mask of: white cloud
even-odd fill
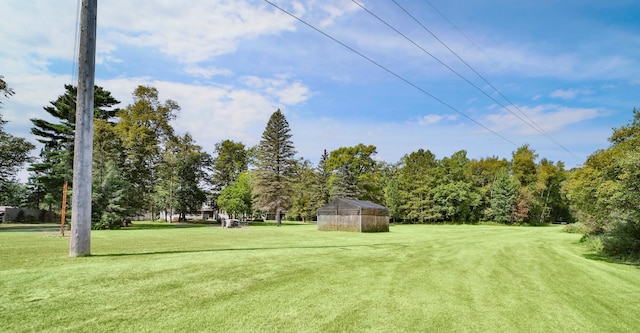
[[[253,76],[248,76],[241,79],[248,87],[260,90],[267,94],[278,98],[279,103],[286,105],[293,105],[301,103],[307,100],[311,97],[312,93],[308,87],[298,80],[290,82],[290,75],[281,74],[273,78],[261,78]]]
[[[431,114],[420,117],[418,120],[418,124],[421,125],[431,125],[439,123],[442,121],[453,121],[457,120],[458,117],[455,115],[446,115],[446,116],[434,114]]]
[[[215,76],[232,76],[233,72],[229,69],[212,67],[204,67],[193,64],[187,65],[184,69],[185,73],[195,76],[204,78],[209,79]]]
[[[534,135],[541,134],[540,131],[551,133],[558,132],[570,125],[576,124],[607,115],[605,110],[594,108],[578,108],[548,104],[530,107],[520,106],[517,110],[514,106],[509,108],[513,113],[502,110],[501,112],[486,116],[481,122],[485,124],[491,129],[501,133],[505,132],[507,133],[521,135]]]
[[[336,19],[343,16],[347,14],[358,10],[360,8],[352,2],[343,1],[331,4],[331,3],[328,4],[321,1],[320,9],[326,13],[326,17],[321,20],[319,25],[324,28],[328,26],[333,25]]]
[[[126,44],[137,47],[150,47],[159,49],[164,54],[174,58],[183,63],[191,64],[207,60],[219,55],[233,52],[237,48],[239,41],[263,35],[277,34],[283,31],[291,31],[295,29],[292,18],[279,11],[263,5],[257,6],[251,1],[232,0],[224,1],[191,1],[187,4],[182,2],[166,1],[143,2],[122,0],[114,0],[108,5],[102,6],[98,22],[99,27],[106,30],[105,37],[109,42],[117,45]]]
[[[550,95],[550,97],[554,98],[565,99],[565,100],[572,99],[580,95],[586,95],[591,93],[590,91],[582,89],[571,89],[565,90],[560,89],[553,91]]]

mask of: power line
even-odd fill
[[[463,59],[443,41],[403,7],[395,0],[392,0],[396,5],[441,44],[455,56],[488,85],[495,91],[526,118],[531,122],[529,123],[507,109],[507,108],[500,104],[504,108],[551,141],[575,157],[578,158],[575,154],[558,142],[552,137],[540,126],[523,111],[480,73],[471,66],[468,62]],[[439,11],[427,0],[425,0],[428,4],[442,16],[460,32],[464,36],[472,42],[476,47],[482,51],[477,44],[476,44],[468,37]]]
[[[441,104],[454,111],[471,121],[511,144],[517,146],[515,143],[488,127],[451,105],[422,88],[400,75],[396,73],[379,63],[330,35],[300,18],[274,3],[268,0],[263,0],[267,3],[300,22],[319,33],[339,44],[385,71],[408,84],[419,91],[435,100]]]
[[[466,39],[472,44],[482,53],[490,60],[495,64],[497,65],[497,64],[489,55],[485,53],[483,49],[481,48],[456,25],[450,20],[428,0],[424,1],[445,20],[459,32]]]
[[[73,54],[72,59],[73,59],[72,63],[72,67],[71,82],[77,82],[77,77],[78,63],[77,59],[79,50],[78,49],[79,34],[80,20],[80,16],[81,0],[77,0],[75,31],[74,40]]]

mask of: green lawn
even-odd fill
[[[537,227],[396,225],[387,233],[318,232],[313,225],[255,226],[239,229],[225,229],[209,226],[180,226],[164,223],[136,223],[133,228],[115,231],[93,231],[92,236],[92,257],[68,258],[68,238],[39,225],[31,229],[21,226],[0,224],[0,332],[162,332],[167,331],[188,332],[506,332],[640,332],[640,269],[636,266],[611,263],[591,255],[578,242],[580,235],[563,233],[559,227]]]

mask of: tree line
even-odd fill
[[[121,109],[116,107],[120,103],[105,89],[95,86],[95,105],[93,183],[93,228],[117,228],[123,218],[146,213],[156,216],[160,211],[181,216],[199,212],[204,201],[234,217],[255,218],[270,214],[279,224],[282,218],[312,221],[319,207],[338,197],[371,201],[388,207],[392,221],[400,223],[475,223],[487,221],[505,224],[539,225],[558,222],[567,223],[580,222],[586,234],[602,243],[609,253],[619,234],[632,235],[626,242],[630,244],[640,239],[638,186],[640,180],[638,146],[640,134],[639,112],[634,109],[634,121],[614,131],[609,149],[594,152],[582,167],[566,170],[563,163],[542,158],[528,145],[519,146],[508,159],[496,156],[470,160],[463,149],[441,159],[428,150],[422,149],[406,154],[395,164],[376,160],[376,146],[363,144],[321,152],[317,165],[306,159],[297,157],[288,122],[280,109],[273,113],[266,126],[259,144],[253,147],[231,140],[218,141],[210,155],[197,145],[189,133],[178,135],[170,123],[178,116],[181,107],[173,100],[160,101],[155,87],[138,86],[133,93],[133,103]],[[32,132],[43,146],[36,161],[31,161],[27,154],[13,153],[16,158],[11,167],[2,165],[3,203],[57,210],[61,205],[63,182],[71,182],[76,88],[66,84],[64,93],[43,109],[57,121],[32,119]],[[30,178],[26,185],[19,184],[14,177],[17,167],[29,163]],[[22,139],[21,143],[8,144],[27,152],[34,146]],[[2,80],[5,98],[13,93]],[[2,144],[8,143],[7,134],[2,131]]]

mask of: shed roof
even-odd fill
[[[362,214],[365,212],[375,215],[388,214],[388,209],[383,206],[372,202],[352,199],[338,198],[326,204],[318,209],[318,215],[328,215],[337,214],[341,215],[348,214]]]
[[[348,204],[351,205],[363,208],[386,209],[384,210],[388,209],[387,208],[383,206],[369,201],[365,201],[352,199],[339,198],[334,201],[340,201]]]

